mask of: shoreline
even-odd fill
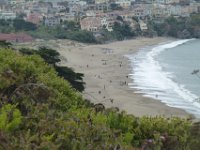
[[[46,46],[56,50],[60,53],[62,62],[58,65],[67,66],[72,68],[77,72],[85,74],[83,80],[85,83],[85,90],[83,93],[83,97],[89,100],[94,104],[101,103],[107,108],[114,107],[118,107],[120,111],[125,111],[129,114],[132,114],[139,117],[142,116],[164,116],[169,117],[174,116],[186,118],[194,116],[181,109],[170,107],[158,100],[152,98],[144,97],[142,94],[136,93],[137,89],[129,88],[128,83],[133,82],[133,80],[129,76],[131,72],[130,62],[126,55],[137,53],[141,49],[145,47],[154,46],[163,43],[170,42],[176,39],[163,37],[147,38],[141,37],[135,39],[122,41],[118,41],[110,43],[104,44],[92,45],[81,43],[76,42],[68,40],[48,40],[50,41],[36,40],[35,42],[23,44],[18,46],[37,48],[40,46]]]
[[[71,67],[77,72],[84,73],[85,90],[83,93],[83,97],[90,100],[94,104],[100,103],[104,104],[106,108],[113,107],[118,107],[121,111],[125,110],[128,114],[132,114],[136,116],[155,116],[159,115],[168,117],[173,116],[183,117],[187,117],[192,116],[182,109],[170,107],[158,100],[151,98],[145,97],[141,94],[135,93],[136,89],[129,88],[128,83],[133,82],[131,78],[129,78],[130,70],[130,64],[129,59],[124,56],[135,53],[143,47],[152,46],[165,42],[171,41],[174,39],[164,38],[139,38],[131,40],[121,41],[106,44],[98,45],[85,45],[69,47],[63,43],[58,44],[60,47],[58,51],[65,60],[61,65]]]

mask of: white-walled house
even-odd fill
[[[15,13],[11,11],[0,11],[0,19],[6,19],[4,20],[11,19],[12,20],[16,18],[16,13]]]
[[[147,24],[143,21],[141,20],[139,20],[140,29],[143,31],[148,30]]]
[[[55,26],[60,24],[60,18],[56,17],[46,17],[44,21],[45,26]]]
[[[124,8],[126,8],[130,7],[132,2],[134,1],[132,0],[116,0],[115,3]]]
[[[112,26],[114,22],[112,21],[113,20],[106,17],[102,17],[104,18],[101,18],[101,27],[105,27],[109,32],[113,31]]]

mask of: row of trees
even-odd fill
[[[74,72],[72,68],[69,68],[65,66],[59,66],[58,63],[62,61],[60,59],[60,55],[57,51],[50,48],[44,47],[40,47],[38,50],[23,48],[19,50],[22,54],[27,55],[38,55],[43,58],[45,62],[53,67],[57,71],[58,75],[58,76],[62,77],[69,82],[72,86],[74,88],[80,92],[82,92],[84,89],[84,84],[83,79],[84,75],[82,73],[78,73]]]
[[[173,17],[170,17],[164,20],[164,22],[160,23],[156,23],[151,21],[149,24],[152,29],[156,32],[158,36],[168,36],[182,38],[200,38],[200,15],[198,14],[194,14],[189,17],[181,17],[177,18]]]
[[[22,19],[7,20],[1,19],[0,20],[0,32],[5,33],[15,32],[22,31],[33,31],[37,29],[37,26],[34,24],[30,22],[27,22]]]
[[[102,104],[95,105],[84,99],[74,90],[66,79],[58,76],[60,74],[56,70],[56,62],[60,62],[59,54],[51,49],[41,48],[37,51],[24,49],[17,51],[10,48],[10,45],[3,43],[0,49],[0,126],[0,149],[16,150],[27,149],[34,150],[39,149],[52,150],[63,150],[67,149],[78,150],[108,149],[112,150],[140,148],[144,149],[187,150],[195,150],[199,148],[200,144],[199,124],[194,125],[188,120],[177,118],[151,117],[143,117],[139,118],[132,115],[128,115],[124,112],[119,112],[114,108],[105,109]]]
[[[80,29],[80,25],[75,22],[71,21],[66,21],[62,22],[62,24],[55,27],[48,27],[44,25],[40,25],[38,26],[30,22],[26,22],[25,20],[17,18],[18,19],[11,20],[7,20],[1,19],[0,22],[0,33],[4,33],[21,32],[25,32],[31,35],[36,38],[49,39],[55,38],[64,39],[69,39],[86,43],[96,43],[96,40],[92,32],[87,31],[83,31]]]
[[[37,38],[49,39],[52,38],[65,39],[69,39],[85,43],[95,43],[97,42],[92,32],[86,31],[84,31],[80,29],[80,25],[78,23],[71,21],[65,21],[60,25],[58,25],[54,27],[49,27],[42,25],[38,26],[37,30],[34,32],[29,32],[31,35]]]
[[[103,36],[103,41],[108,40],[122,40],[135,37],[136,36],[145,36],[149,37],[158,36],[168,36],[178,38],[200,38],[200,15],[198,14],[191,14],[191,16],[189,17],[174,17],[172,16],[165,19],[164,21],[160,20],[150,20],[150,18],[147,18],[147,22],[148,30],[142,31],[139,26],[138,18],[133,17],[133,19],[137,25],[136,29],[132,30],[125,20],[124,21],[119,15],[117,18],[118,21],[114,23],[112,32],[108,32],[107,30],[102,30],[101,32]]]
[[[36,38],[49,39],[54,38],[65,39],[69,39],[86,43],[93,43],[109,41],[116,40],[122,40],[132,38],[136,36],[152,36],[156,35],[161,36],[169,36],[179,38],[200,38],[200,14],[193,14],[189,17],[170,17],[166,19],[162,22],[153,20],[149,20],[147,24],[149,29],[146,31],[141,31],[139,27],[138,18],[133,18],[138,27],[133,31],[127,22],[122,19],[122,17],[118,16],[116,21],[113,26],[113,31],[109,32],[104,28],[99,32],[101,36],[100,40],[95,37],[93,33],[89,31],[85,31],[81,30],[79,23],[71,21],[62,21],[61,24],[54,27],[49,27],[42,25],[37,26],[33,23],[27,22],[20,18],[13,20],[0,20],[0,32],[6,33],[15,32],[22,32],[20,31],[26,32],[30,34]]]

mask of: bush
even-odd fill
[[[71,31],[60,33],[54,36],[57,38],[62,39],[69,39],[85,43],[96,43],[96,40],[92,32],[87,31],[83,31],[79,30],[81,31]]]

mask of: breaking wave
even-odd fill
[[[159,45],[153,48],[149,51],[146,50],[151,48],[146,48],[141,50],[135,55],[131,55],[127,56],[131,62],[132,74],[129,75],[133,79],[133,83],[129,83],[129,87],[137,89],[137,93],[141,93],[145,96],[153,98],[159,100],[169,106],[183,109],[199,118],[200,118],[200,104],[197,100],[198,96],[192,93],[192,92],[185,88],[185,86],[181,84],[179,84],[175,81],[173,79],[174,74],[170,72],[165,72],[162,67],[156,59],[156,58],[161,52],[166,50],[167,49],[175,47],[185,43],[191,40],[193,39],[189,39],[185,40],[180,40],[165,44]]]

